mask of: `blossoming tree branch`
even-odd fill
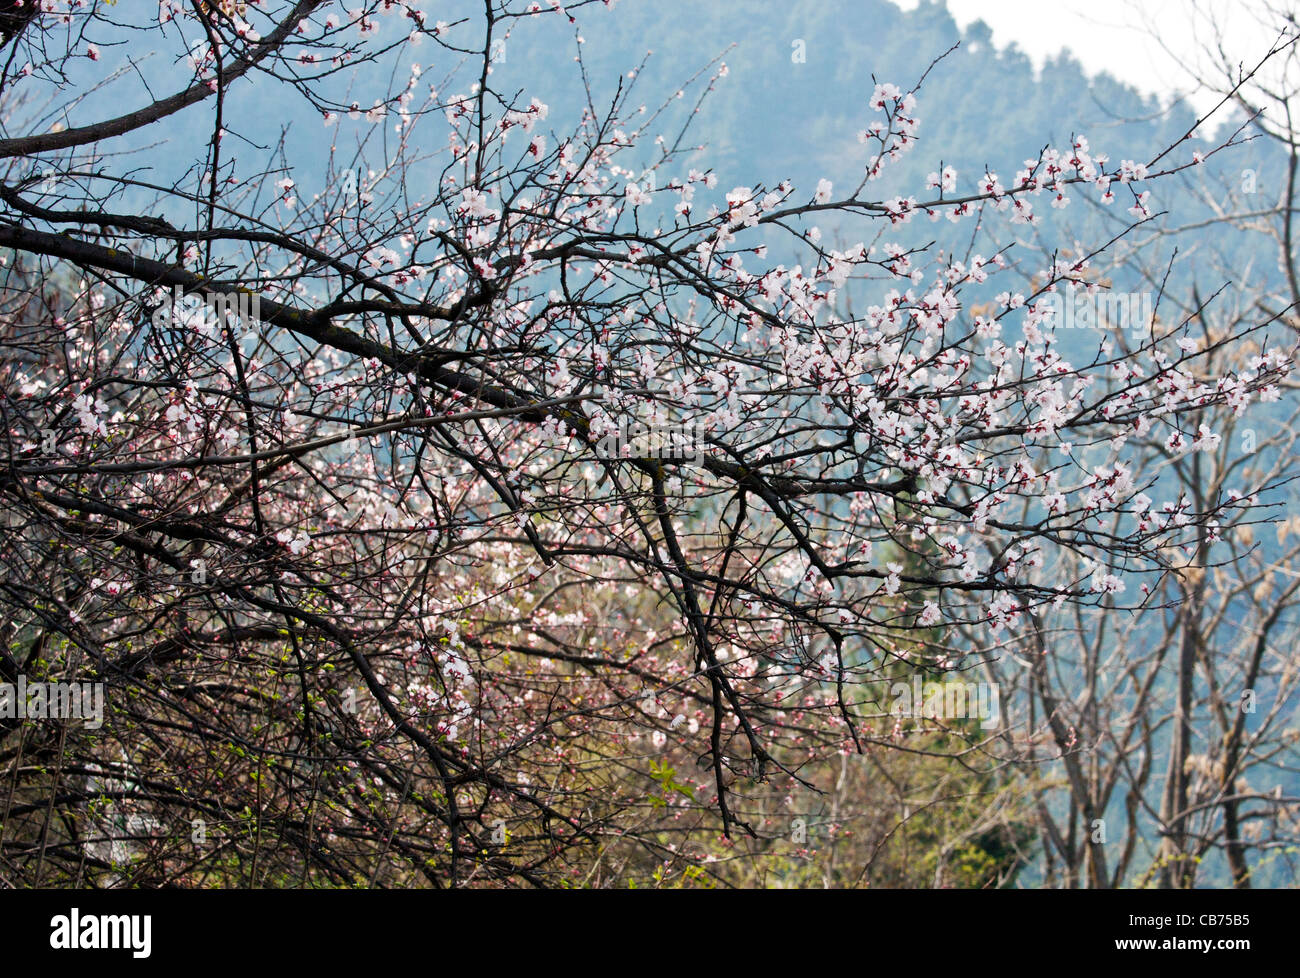
[[[1208,343],[1155,291],[1140,330],[1096,330],[1086,357],[1060,351],[1061,296],[1107,294],[1093,264],[1115,241],[1063,242],[1045,265],[1014,245],[1010,229],[1089,198],[1125,218],[1121,237],[1159,214],[1162,189],[1210,155],[1184,143],[1151,147],[1146,160],[1113,160],[1086,139],[1027,148],[1020,172],[994,174],[980,160],[946,161],[909,196],[880,193],[901,156],[927,152],[926,75],[865,85],[848,138],[859,179],[797,187],[780,174],[725,172],[694,139],[694,109],[729,80],[720,57],[674,92],[642,91],[636,71],[603,79],[582,58],[581,22],[620,15],[603,4],[489,0],[443,22],[416,3],[369,0],[353,10],[315,0],[138,4],[3,3],[0,386],[3,427],[0,677],[91,677],[108,685],[101,729],[0,720],[0,754],[14,771],[0,853],[6,877],[44,883],[90,878],[263,883],[583,884],[605,860],[680,860],[705,869],[742,844],[779,835],[758,799],[822,791],[819,763],[848,756],[887,758],[909,747],[885,699],[900,670],[958,677],[1039,654],[1028,617],[1056,607],[1140,612],[1169,577],[1213,560],[1221,524],[1261,505],[1257,484],[1196,500],[1159,468],[1135,467],[1133,441],[1157,438],[1177,457],[1216,449],[1210,411],[1275,400],[1292,366],[1294,336],[1265,314]],[[578,98],[562,113],[549,93],[497,85],[499,54],[551,19],[571,24]],[[1015,753],[1034,729],[956,725],[941,754]],[[604,450],[631,429],[691,431],[692,451]],[[98,845],[106,818],[148,817],[122,851]],[[260,125],[251,107],[313,119],[309,137]],[[1245,363],[1215,356],[1250,341]]]

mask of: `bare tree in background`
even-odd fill
[[[1186,563],[1144,586],[1144,605],[1137,614],[1118,615],[1075,608],[1032,613],[1032,629],[1016,661],[995,666],[1028,746],[1009,736],[1010,756],[1028,756],[1035,772],[1040,850],[1047,880],[1070,886],[1202,886],[1218,878],[1244,888],[1262,879],[1293,879],[1300,799],[1296,797],[1297,608],[1299,525],[1289,513],[1295,476],[1297,407],[1295,382],[1283,379],[1269,403],[1212,406],[1188,418],[1202,450],[1191,452],[1161,431],[1129,439],[1132,472],[1163,486],[1156,501],[1197,510],[1229,489],[1261,507],[1229,512],[1217,525],[1201,527],[1184,548]],[[1295,343],[1296,271],[1292,248],[1296,148],[1289,94],[1296,82],[1295,17],[1282,9],[1249,11],[1263,30],[1279,35],[1278,55],[1258,65],[1229,56],[1221,25],[1208,8],[1196,25],[1209,40],[1197,76],[1202,86],[1239,111],[1218,133],[1216,178],[1197,170],[1176,176],[1185,199],[1202,203],[1210,218],[1145,226],[1124,237],[1085,280],[1097,283],[1123,273],[1159,298],[1154,333],[1180,337],[1189,349],[1205,350],[1210,371],[1248,369],[1268,346],[1254,341],[1232,347],[1220,342],[1248,323],[1275,319],[1286,325],[1271,342],[1289,350]],[[1286,180],[1261,173],[1261,141],[1285,147]],[[1276,242],[1277,266],[1241,265],[1240,254],[1258,255],[1257,234]],[[1172,261],[1196,268],[1195,285],[1185,293],[1166,289]],[[1098,323],[1126,353],[1136,351],[1143,339],[1111,323]],[[1253,246],[1234,253],[1221,247],[1221,228],[1240,233]],[[1208,140],[1217,116],[1199,120],[1192,134]],[[1117,231],[1126,223],[1108,214]]]

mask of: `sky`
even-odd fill
[[[1050,0],[948,0],[947,6],[961,28],[981,18],[992,30],[994,43],[1001,47],[1013,42],[1039,66],[1049,57],[1068,47],[1089,72],[1105,71],[1142,91],[1169,99],[1182,93],[1203,113],[1220,99],[1204,89],[1197,91],[1186,65],[1206,64],[1204,44],[1221,33],[1230,58],[1256,64],[1276,37],[1284,21],[1269,12],[1268,0]],[[904,9],[915,9],[919,0],[893,0]]]

